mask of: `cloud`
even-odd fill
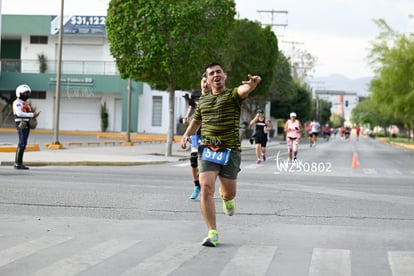
[[[276,27],[272,28],[280,41],[288,41],[296,44],[280,44],[280,48],[289,56],[289,48],[293,45],[298,49],[304,49],[318,59],[315,74],[319,75],[339,73],[353,78],[373,75],[371,68],[367,64],[367,56],[371,47],[370,42],[376,38],[380,31],[373,19],[384,19],[390,27],[399,32],[413,31],[414,19],[409,20],[409,14],[414,14],[414,6],[411,0],[324,0],[315,0],[311,1],[299,0],[259,1],[243,0],[236,0],[236,7],[241,18],[247,18],[251,20],[257,20],[264,24],[287,24],[286,27]],[[287,11],[287,14],[276,12],[278,11]],[[269,11],[258,13],[257,10]]]

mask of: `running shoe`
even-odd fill
[[[233,216],[235,212],[235,199],[229,200],[224,200],[223,198],[223,209],[224,213],[228,215],[229,216]]]
[[[194,200],[198,200],[200,197],[200,186],[194,186],[194,188],[193,192],[190,197],[190,199]]]
[[[221,194],[221,189],[219,189],[219,193],[222,200],[222,202],[223,212],[229,216],[233,216],[235,212],[235,208],[236,202],[235,204],[235,199],[229,200],[227,200],[223,199],[222,192]]]
[[[202,244],[204,246],[212,247],[216,247],[219,243],[218,234],[216,230],[209,230],[208,235],[203,241]]]
[[[265,162],[266,161],[266,157],[264,153],[262,156],[263,161]]]
[[[259,159],[257,159],[256,164],[260,164],[261,162],[261,160]]]

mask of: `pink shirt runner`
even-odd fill
[[[287,137],[296,138],[300,138],[300,134],[298,130],[296,130],[300,127],[298,119],[297,121],[296,119],[293,123],[292,120],[288,120],[288,126]]]

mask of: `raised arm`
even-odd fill
[[[250,122],[248,126],[248,128],[251,128],[256,122],[257,124],[258,118],[259,115],[257,113],[256,115]]]
[[[238,87],[238,91],[237,91],[241,99],[243,99],[247,98],[250,93],[254,90],[261,81],[261,77],[257,75],[255,75],[253,76],[249,74],[248,76],[249,80],[247,81],[242,81],[242,84]]]

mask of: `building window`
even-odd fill
[[[32,91],[30,95],[30,99],[46,99],[46,91]]]
[[[152,112],[152,126],[159,127],[162,125],[162,97],[160,96],[153,96]]]
[[[30,36],[30,44],[48,44],[48,37],[46,36]]]

